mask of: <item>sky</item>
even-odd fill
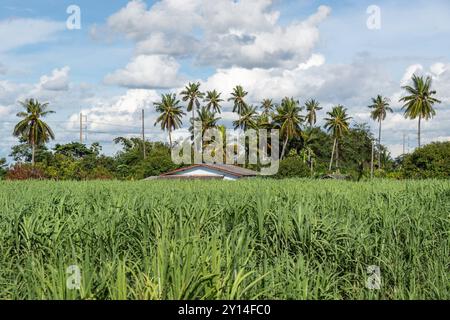
[[[242,85],[249,92],[248,102],[257,105],[266,97],[279,101],[286,96],[298,98],[302,103],[313,97],[322,104],[321,119],[336,104],[344,104],[355,123],[368,123],[375,134],[379,128],[370,118],[370,99],[379,94],[388,97],[395,112],[384,121],[382,141],[395,157],[402,153],[404,136],[407,150],[412,151],[417,145],[417,121],[404,119],[399,100],[404,93],[400,87],[408,84],[413,73],[433,77],[433,87],[442,103],[436,106],[437,116],[423,124],[422,142],[450,141],[450,40],[449,1],[393,0],[389,1],[333,0],[169,0],[153,1],[99,0],[95,1],[79,0],[0,0],[0,157],[8,157],[12,146],[18,142],[11,134],[20,108],[19,102],[32,97],[48,103],[56,113],[45,119],[56,133],[56,139],[52,144],[79,140],[79,113],[85,115],[86,143],[101,142],[105,153],[112,154],[118,150],[111,140],[118,136],[135,136],[140,134],[141,109],[145,110],[146,137],[151,140],[166,140],[168,135],[153,125],[156,118],[153,104],[166,92],[179,93],[189,81],[200,81],[204,90],[217,89],[226,100],[235,85]],[[224,103],[223,123],[229,126],[235,117],[230,103]],[[185,132],[189,118],[185,118],[179,136]]]

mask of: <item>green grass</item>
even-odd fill
[[[0,182],[0,299],[450,299],[450,181],[395,181],[379,180],[361,183],[331,181],[286,180],[250,180],[237,182],[215,181],[83,182]],[[81,269],[82,278],[80,290],[69,290],[66,285],[66,267],[77,264]],[[367,269],[368,265],[378,265],[381,269],[382,282],[380,291],[366,289]]]

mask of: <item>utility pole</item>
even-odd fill
[[[142,111],[142,133],[143,149],[143,155],[144,161],[146,158],[146,151],[145,134],[145,120],[144,122],[145,116],[145,112],[143,108]]]
[[[372,144],[371,159],[371,179],[375,178],[374,177],[374,143],[372,140]]]
[[[81,112],[80,114],[80,143],[83,144],[83,140],[87,140],[87,114],[85,117]],[[86,139],[83,138],[86,137]]]

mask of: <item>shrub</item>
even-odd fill
[[[29,164],[16,164],[7,172],[6,177],[7,180],[22,180],[41,179],[45,179],[46,177],[43,170],[38,166],[33,166]]]
[[[450,142],[435,142],[415,150],[413,153],[405,156],[401,164],[402,169],[402,173],[405,178],[421,179],[430,178],[450,178]]]
[[[311,175],[310,169],[306,163],[304,163],[302,158],[297,156],[293,157],[290,157],[280,161],[280,165],[278,173],[275,177],[278,178],[305,177],[310,177]]]

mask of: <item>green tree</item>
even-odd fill
[[[47,110],[48,103],[41,104],[38,100],[32,99],[28,99],[23,102],[20,102],[21,106],[25,109],[25,112],[19,112],[17,116],[23,119],[14,127],[13,135],[17,137],[22,137],[26,138],[27,142],[32,148],[32,157],[31,162],[34,167],[35,161],[36,145],[38,145],[47,143],[50,139],[55,139],[55,136],[51,128],[41,119],[54,112],[55,111]]]
[[[327,112],[328,118],[325,118],[326,123],[325,128],[331,133],[334,140],[332,152],[330,162],[329,169],[331,172],[333,159],[334,155],[336,155],[336,168],[339,168],[339,141],[349,130],[349,123],[351,119],[347,114],[347,109],[342,106],[343,105],[338,105],[333,108],[331,112]]]
[[[274,104],[272,99],[264,99],[261,103],[262,115],[264,115],[268,116],[272,113],[274,108]]]
[[[372,104],[368,107],[372,110],[371,113],[371,118],[375,121],[377,121],[379,125],[378,146],[378,163],[380,169],[381,167],[381,158],[382,154],[381,145],[381,135],[382,123],[386,118],[388,112],[391,113],[394,111],[390,108],[389,103],[389,99],[378,94],[377,97],[372,99]]]
[[[221,104],[224,100],[220,98],[221,94],[222,93],[219,93],[215,90],[211,91],[207,91],[205,99],[206,104],[206,108],[210,111],[211,111],[215,113],[221,113]]]
[[[195,110],[199,108],[200,106],[200,100],[203,99],[204,95],[205,94],[200,91],[200,83],[199,82],[195,83],[189,83],[181,93],[182,99],[183,101],[188,102],[187,108],[187,112],[192,112],[192,117],[191,119],[193,120],[195,116]]]
[[[231,94],[232,97],[227,100],[233,102],[233,112],[237,112],[240,118],[243,112],[247,106],[247,103],[245,102],[245,98],[248,94],[249,93],[245,91],[241,85],[239,85],[234,88],[232,93]]]
[[[216,113],[211,111],[206,107],[202,107],[201,109],[197,111],[197,117],[193,120],[200,122],[202,125],[202,136],[204,135],[206,130],[214,128],[216,128],[218,122],[221,118],[220,117],[216,117]],[[194,129],[193,124],[189,129],[192,134],[194,133]]]
[[[179,105],[180,101],[176,99],[176,94],[163,94],[160,102],[154,103],[156,110],[160,115],[157,119],[154,125],[160,124],[162,130],[166,130],[169,134],[169,138],[170,148],[172,148],[172,138],[171,134],[173,130],[180,128],[182,124],[182,116],[186,114],[182,111],[182,107]]]
[[[276,125],[280,130],[281,137],[283,138],[283,146],[281,156],[281,160],[283,159],[286,152],[287,145],[290,139],[300,135],[301,131],[301,125],[304,120],[304,117],[300,115],[302,109],[299,105],[299,101],[292,98],[287,97],[282,100],[281,105],[277,107],[276,112],[274,115],[274,121]]]
[[[418,147],[421,148],[421,119],[430,120],[436,113],[433,107],[435,103],[441,103],[441,101],[433,97],[436,93],[436,91],[431,89],[432,83],[432,78],[428,76],[426,79],[415,75],[413,75],[412,80],[413,84],[401,87],[406,91],[407,95],[401,98],[399,102],[404,102],[403,108],[405,111],[405,118],[414,119],[418,118]]]
[[[306,112],[307,110],[306,120],[310,127],[311,128],[316,124],[317,120],[317,111],[318,111],[322,110],[322,106],[321,108],[319,102],[314,99],[309,100],[305,102]]]
[[[249,106],[245,105],[241,111],[240,115],[239,120],[233,121],[233,125],[235,129],[239,128],[245,131],[249,129],[255,129],[256,127],[257,119],[258,117],[257,108],[253,106]]]

